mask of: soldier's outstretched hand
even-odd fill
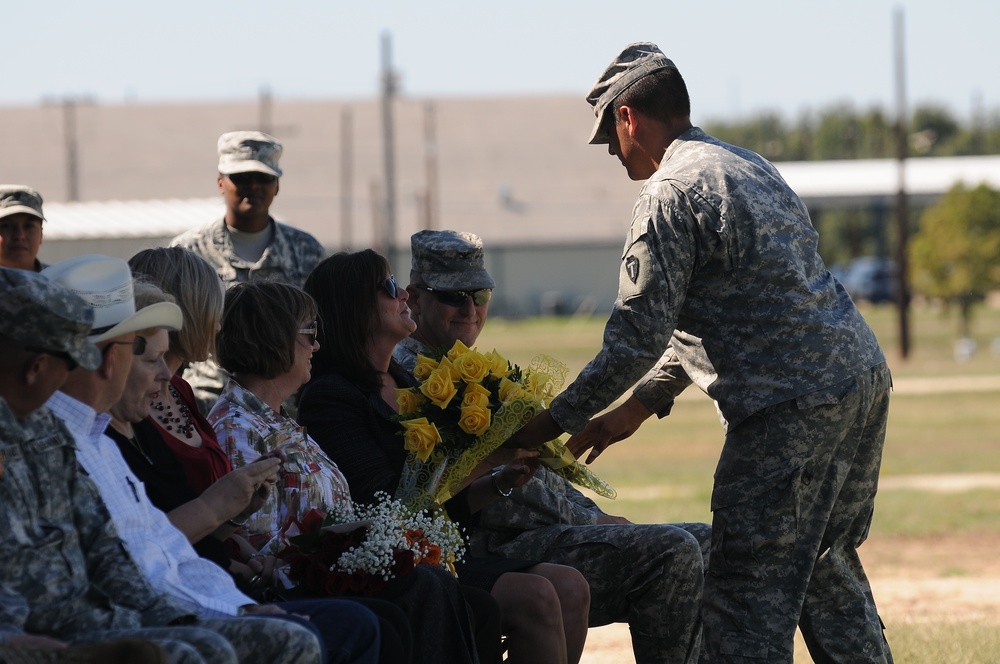
[[[567,443],[567,447],[573,455],[579,458],[587,449],[591,450],[586,460],[587,465],[591,463],[606,449],[612,444],[629,437],[639,428],[641,424],[653,414],[633,394],[626,402],[604,415],[592,419],[582,431],[570,437]]]

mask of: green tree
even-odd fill
[[[914,291],[958,305],[960,313],[960,334],[969,337],[972,305],[984,298],[987,292],[1000,287],[1000,193],[984,183],[971,190],[962,184],[958,184],[922,215],[919,231],[910,240],[909,251],[912,268],[912,287]]]

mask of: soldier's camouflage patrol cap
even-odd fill
[[[222,134],[218,141],[218,151],[219,157],[218,172],[224,175],[249,172],[260,172],[278,177],[282,177],[282,171],[278,165],[284,147],[273,137],[260,131],[235,131]]]
[[[411,269],[419,273],[427,286],[440,290],[472,290],[495,287],[495,283],[486,270],[484,264],[484,252],[482,240],[475,234],[450,230],[424,230],[411,235]]]
[[[94,317],[92,309],[82,298],[63,286],[35,272],[10,268],[0,268],[0,334],[27,347],[51,352],[66,353],[85,369],[92,370],[100,366],[101,352],[88,339]]]
[[[41,195],[33,189],[25,185],[3,184],[0,188],[0,218],[15,214],[22,213],[32,215],[43,221],[42,205],[43,201]]]
[[[636,42],[628,45],[612,62],[601,75],[587,95],[587,101],[594,109],[596,119],[588,143],[593,144],[609,144],[608,127],[605,123],[605,115],[615,98],[632,85],[645,76],[661,69],[671,68],[677,70],[675,66],[653,42]]]

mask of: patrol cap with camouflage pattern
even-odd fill
[[[636,42],[628,45],[603,72],[588,94],[587,101],[594,109],[596,119],[588,144],[609,144],[608,128],[605,124],[605,114],[617,96],[636,82],[647,75],[659,70],[669,68],[676,69],[674,63],[666,57],[653,42]]]
[[[274,137],[259,131],[236,131],[222,134],[218,140],[218,151],[219,157],[218,172],[224,175],[249,172],[258,172],[281,177],[283,173],[278,164],[284,148]]]
[[[0,334],[27,347],[60,353],[66,353],[82,367],[89,370],[97,369],[101,361],[101,352],[88,339],[94,317],[93,311],[84,300],[65,287],[35,272],[11,268],[0,268]]]
[[[5,184],[0,186],[0,218],[15,214],[22,213],[32,215],[43,221],[44,219],[42,208],[43,199],[37,191],[25,185]]]
[[[495,287],[495,283],[486,270],[484,264],[484,252],[482,240],[475,234],[450,230],[423,230],[411,235],[411,269],[420,274],[426,286],[440,290],[471,290]]]

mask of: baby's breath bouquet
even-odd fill
[[[392,580],[410,574],[418,564],[441,567],[456,575],[455,565],[464,555],[464,541],[458,528],[441,510],[418,512],[391,498],[383,491],[375,494],[376,502],[370,505],[347,504],[326,513],[316,509],[311,510],[288,532],[289,546],[277,555],[289,564],[289,578],[310,594],[316,596],[379,595]]]
[[[564,364],[546,356],[537,356],[525,370],[509,362],[496,351],[481,353],[458,340],[447,353],[418,355],[414,374],[420,384],[416,387],[396,390],[400,422],[403,427],[404,445],[408,453],[396,497],[415,509],[441,505],[452,496],[470,472],[532,418],[541,408],[546,408],[565,382],[567,370]],[[613,489],[576,460],[560,440],[547,442],[541,451],[541,460],[550,468],[570,480],[608,497],[616,496]]]

